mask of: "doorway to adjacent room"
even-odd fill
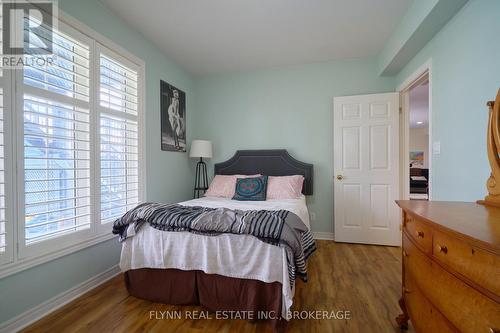
[[[431,136],[431,108],[430,104],[431,96],[431,85],[429,68],[425,68],[420,74],[413,75],[414,79],[400,89],[401,95],[402,116],[401,118],[402,140],[402,147],[401,152],[403,169],[402,172],[402,191],[403,199],[418,200],[431,200],[431,167],[432,163]]]

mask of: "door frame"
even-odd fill
[[[420,84],[422,79],[426,76],[429,82],[429,86],[428,131],[428,166],[429,170],[428,189],[428,201],[432,200],[432,178],[433,171],[432,164],[433,159],[432,120],[432,59],[429,59],[403,81],[397,89],[400,95],[400,197],[404,200],[409,200],[409,195],[410,191],[409,184],[409,154],[410,150],[409,143],[410,120],[409,113],[409,91],[416,85]]]

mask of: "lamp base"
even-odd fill
[[[200,194],[204,194],[208,188],[208,180],[206,163],[204,162],[202,158],[200,158],[200,159],[196,166],[195,181],[194,189],[193,194],[193,198],[199,198]]]

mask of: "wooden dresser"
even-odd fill
[[[399,303],[403,312],[397,319],[399,325],[404,328],[409,319],[417,332],[441,332],[500,333],[500,208],[484,206],[475,203],[414,201],[396,201],[403,211],[403,240],[402,245],[403,261],[403,278],[402,297]]]

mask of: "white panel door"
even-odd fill
[[[389,245],[400,245],[399,212],[395,202],[399,195],[399,97],[398,93],[378,94],[341,97],[334,98],[334,155],[335,189],[334,193],[335,209],[335,241],[342,242]]]

